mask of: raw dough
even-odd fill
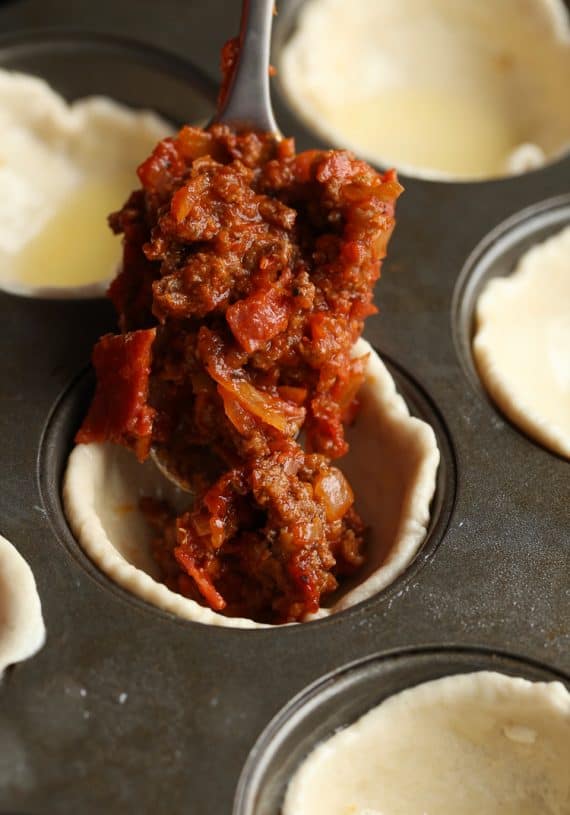
[[[45,640],[45,628],[42,616],[41,605],[32,571],[26,562],[11,543],[0,535],[0,676],[8,666],[29,658],[43,647]]]
[[[570,695],[560,682],[537,683],[492,672],[455,675],[432,681],[394,695],[318,747],[307,758],[294,775],[287,792],[283,815],[359,815],[371,811],[380,815],[569,815],[570,803]]]
[[[338,464],[348,475],[357,498],[356,507],[370,528],[369,563],[357,586],[351,587],[329,608],[324,608],[309,618],[326,616],[368,598],[392,582],[412,560],[425,537],[430,515],[429,508],[435,489],[439,453],[433,429],[424,422],[411,416],[384,364],[365,340],[360,340],[355,347],[355,355],[369,354],[367,378],[360,391],[361,409],[355,425],[347,435],[352,449]],[[99,568],[120,585],[151,603],[187,619],[209,624],[248,628],[266,627],[249,619],[225,617],[171,591],[156,580],[157,571],[147,549],[151,534],[137,510],[138,498],[145,494],[173,496],[177,504],[185,500],[158,471],[150,460],[141,466],[130,451],[109,444],[79,445],[72,451],[65,474],[63,494],[66,515],[77,540]]]
[[[567,86],[570,73],[570,26],[564,0],[380,0],[310,0],[303,5],[294,34],[284,48],[278,74],[292,106],[308,125],[326,140],[350,149],[383,166],[393,166],[412,175],[451,180],[486,178],[527,171],[563,153],[570,145],[570,105]]]
[[[69,104],[42,79],[0,69],[0,288],[19,294],[77,294],[78,285],[85,286],[87,294],[102,293],[116,269],[121,253],[120,241],[112,235],[106,221],[108,213],[121,205],[136,184],[135,168],[150,153],[157,141],[172,132],[172,128],[155,114],[131,110],[105,97],[92,97]],[[96,251],[85,249],[95,244]]]
[[[524,254],[512,275],[504,278],[494,278],[487,284],[479,298],[476,311],[477,328],[473,343],[473,351],[479,374],[488,392],[507,417],[538,442],[561,455],[570,458],[570,226],[542,243],[537,245]]]

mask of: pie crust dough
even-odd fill
[[[7,539],[0,535],[0,676],[8,666],[27,659],[39,651],[45,643],[45,628],[42,616],[41,605],[32,571],[24,559]]]
[[[307,0],[300,9],[292,36],[284,46],[278,66],[278,77],[295,112],[324,140],[349,149],[382,166],[393,166],[413,176],[450,180],[480,179],[525,172],[559,156],[570,147],[570,107],[567,102],[567,80],[570,70],[570,30],[568,10],[562,0],[396,0]]]
[[[566,815],[570,810],[570,693],[560,682],[536,683],[490,671],[451,676],[431,681],[391,696],[356,722],[316,747],[295,773],[287,791],[283,815],[476,815]]]
[[[34,296],[91,296],[103,294],[109,281],[91,284],[51,286],[47,270],[44,284],[31,284],[19,278],[18,257],[35,237],[43,232],[71,195],[87,183],[108,178],[122,179],[127,191],[131,173],[134,184],[136,167],[148,155],[158,140],[172,133],[172,127],[152,112],[132,110],[106,97],[96,96],[78,100],[70,104],[43,80],[34,76],[0,69],[0,288],[15,294]],[[100,223],[102,236],[109,230],[104,218]],[[117,265],[120,260],[120,244],[117,244]],[[109,267],[108,275],[111,280],[115,269]]]
[[[473,353],[480,377],[491,397],[510,420],[539,443],[562,456],[570,459],[570,225],[556,235],[530,249],[520,260],[513,274],[508,277],[491,279],[479,297],[476,310],[476,332],[473,342]]]
[[[439,453],[434,432],[428,424],[411,416],[388,371],[369,343],[362,339],[355,345],[354,356],[369,354],[365,381],[359,393],[361,408],[354,426],[348,433],[350,452],[338,464],[349,478],[356,496],[356,507],[370,528],[368,562],[356,586],[348,586],[332,605],[307,618],[323,617],[369,598],[390,584],[410,563],[425,538],[430,516],[429,507],[435,490]],[[160,608],[196,622],[242,628],[261,628],[266,626],[246,618],[228,618],[171,591],[157,580],[158,572],[147,547],[153,535],[137,510],[139,497],[150,494],[173,501],[182,511],[188,498],[165,479],[150,460],[141,465],[129,451],[113,444],[77,445],[70,455],[64,479],[63,496],[66,515],[75,537],[95,564],[119,585]]]

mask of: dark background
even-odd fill
[[[218,79],[219,51],[225,40],[237,33],[240,15],[240,0],[130,0],[117,0],[113,2],[96,2],[92,0],[11,0],[0,4],[0,31],[14,31],[31,27],[55,27],[63,25],[90,31],[118,34],[131,37],[174,51],[205,69],[213,78]]]

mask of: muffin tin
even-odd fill
[[[104,301],[51,301],[1,295],[0,414],[4,469],[0,499],[0,530],[28,560],[38,583],[48,634],[47,644],[36,657],[9,670],[0,686],[0,812],[57,815],[75,811],[164,815],[276,815],[289,772],[310,746],[394,691],[448,673],[490,668],[535,679],[570,679],[568,557],[570,522],[569,464],[527,439],[498,413],[479,385],[468,348],[475,297],[486,276],[509,273],[526,246],[570,222],[570,158],[521,177],[478,183],[441,183],[402,178],[406,191],[398,205],[398,223],[375,295],[381,314],[368,320],[365,334],[387,360],[412,411],[434,425],[443,456],[431,527],[426,543],[409,569],[380,595],[338,615],[314,623],[253,631],[209,627],[177,619],[119,589],[95,568],[72,538],[61,509],[60,484],[64,462],[93,385],[86,364],[97,336],[116,327],[111,307]],[[115,72],[102,67],[111,54],[119,71],[125,45],[75,33],[19,33],[0,43],[0,65],[38,72],[69,96],[100,91],[129,104],[154,108],[171,119],[206,119],[216,90],[204,70],[213,72],[222,39],[233,32],[234,18],[225,14],[223,0],[211,1],[227,30],[181,26],[180,20],[200,19],[198,3],[181,9],[169,0],[157,40],[171,39],[173,52],[211,54],[196,70],[179,59],[135,49],[148,70],[176,76],[171,97],[150,79],[117,81]],[[54,4],[50,19],[39,0],[0,7],[4,31],[66,23],[65,3]],[[275,85],[275,111],[282,131],[298,136],[298,148],[321,145],[290,113]],[[298,3],[281,1],[274,48],[279,48]],[[111,2],[98,6],[99,29],[121,34]],[[149,19],[144,39],[154,41],[153,20]],[[140,5],[125,1],[133,15]],[[85,67],[86,42],[91,67]]]

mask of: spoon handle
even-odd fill
[[[273,133],[280,137],[271,106],[269,82],[269,68],[271,29],[274,9],[274,0],[243,0],[240,30],[240,45],[238,59],[226,97],[214,121],[227,124],[238,130],[248,129]]]

